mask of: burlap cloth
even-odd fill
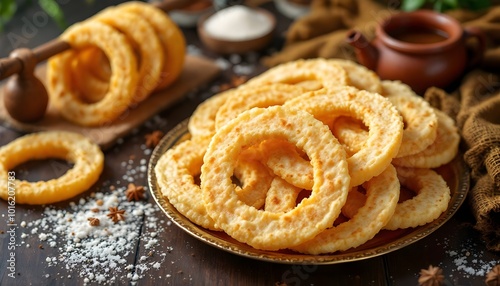
[[[446,91],[438,88],[429,88],[424,96],[433,106],[446,112],[455,119],[462,135],[462,142],[461,146],[465,161],[471,169],[471,188],[467,199],[476,220],[475,226],[482,234],[488,249],[494,251],[500,251],[500,6],[494,5],[486,11],[474,12],[463,10],[455,10],[446,12],[466,26],[473,26],[482,29],[487,37],[487,50],[480,66],[467,72],[457,85]],[[352,48],[345,42],[346,32],[353,28],[361,31],[369,38],[373,37],[375,28],[384,18],[399,11],[396,3],[401,1],[345,0],[312,0],[310,13],[294,21],[287,32],[285,45],[279,52],[264,59],[264,65],[273,66],[284,62],[301,58],[311,58],[315,57],[356,59]]]

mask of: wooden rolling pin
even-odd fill
[[[71,48],[69,44],[59,39],[54,39],[32,50],[25,48],[17,49],[10,53],[10,57],[0,59],[0,80],[11,77],[4,86],[4,101],[5,107],[11,117],[21,122],[32,122],[40,120],[45,114],[48,103],[48,96],[44,86],[39,79],[34,76],[34,70],[37,64],[44,61],[53,56]],[[199,0],[166,0],[164,1],[151,4],[166,12],[187,6]]]

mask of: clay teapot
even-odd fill
[[[412,12],[400,12],[393,15],[377,26],[374,39],[370,42],[358,31],[354,30],[349,32],[346,39],[354,48],[359,62],[368,68],[374,70],[382,79],[393,80],[400,80],[413,88],[417,93],[422,94],[428,87],[435,86],[441,88],[445,88],[461,77],[466,69],[478,64],[481,60],[485,49],[485,37],[480,29],[469,27],[462,28],[459,22],[449,16],[429,10],[420,10]],[[477,38],[477,43],[471,51],[466,44],[469,38]]]

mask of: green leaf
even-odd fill
[[[491,3],[491,1],[489,0],[460,0],[459,2],[459,6],[462,8],[473,10],[481,10],[490,7]]]
[[[65,20],[63,12],[58,3],[54,0],[38,0],[38,2],[40,6],[57,24],[61,29],[65,29],[68,26]]]
[[[448,9],[454,9],[458,7],[459,5],[458,0],[443,0],[443,5]]]
[[[3,26],[13,17],[17,9],[17,6],[15,0],[0,0],[0,31],[4,30],[3,29]]]
[[[435,2],[434,5],[433,9],[438,12],[442,12],[443,10],[443,2],[438,0],[438,1]]]
[[[426,1],[424,0],[404,0],[401,5],[401,9],[405,11],[412,11],[416,10],[420,8],[424,5]]]
[[[4,20],[6,21],[10,20],[15,13],[17,6],[15,2],[15,0],[0,0],[0,18],[3,22]]]

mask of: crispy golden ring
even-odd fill
[[[161,43],[155,31],[146,19],[134,13],[128,12],[113,7],[105,10],[92,17],[89,21],[100,21],[111,26],[125,34],[129,40],[140,59],[138,72],[139,77],[134,97],[134,103],[140,102],[147,98],[156,87],[159,82],[164,63],[164,56]]]
[[[385,98],[378,94],[368,92],[345,86],[334,89],[326,89],[310,92],[286,102],[283,106],[304,110],[312,114],[316,118],[326,123],[333,118],[340,116],[350,116],[361,120],[369,129],[369,135],[364,148],[347,159],[351,178],[351,187],[357,186],[378,175],[386,169],[398,152],[401,143],[403,131],[403,124],[402,119],[395,107]],[[292,164],[291,169],[280,171],[298,174],[292,167],[297,164]],[[267,165],[277,174],[276,166]],[[301,176],[311,177],[310,171]],[[293,180],[288,182],[299,187]],[[304,177],[303,181],[308,180]],[[312,180],[309,185],[313,184]]]
[[[335,119],[331,124],[330,129],[334,135],[344,147],[348,155],[351,156],[359,151],[363,148],[365,143],[368,138],[369,134],[365,126],[362,122],[351,117],[341,116]]]
[[[292,185],[287,182],[279,177],[274,177],[274,178],[265,198],[265,211],[274,212],[286,212],[291,210],[296,207],[297,203],[297,199],[302,189]]]
[[[73,197],[89,189],[98,179],[103,169],[104,155],[98,146],[82,135],[70,132],[56,131],[46,131],[48,132],[33,133],[19,138],[0,148],[0,181],[5,187],[0,190],[0,197],[5,200],[9,199],[8,186],[15,190],[15,202],[22,204],[39,205],[60,202]],[[65,174],[58,178],[47,181],[32,182],[9,179],[9,170],[22,163],[32,160],[48,159],[49,158],[57,158],[65,160],[74,164]]]
[[[258,249],[274,250],[291,247],[310,239],[331,225],[338,216],[347,196],[349,181],[345,152],[326,126],[306,112],[277,106],[266,108],[254,108],[241,114],[217,131],[212,139],[205,156],[202,168],[201,183],[204,198],[209,214],[226,233],[239,241]],[[285,213],[275,213],[257,209],[247,205],[238,198],[231,180],[237,157],[245,147],[255,145],[265,139],[281,138],[288,140],[308,154],[314,170],[314,185],[310,196],[302,201],[296,208]]]
[[[106,94],[109,88],[109,79],[106,81],[102,80],[90,71],[88,67],[84,64],[85,58],[84,60],[85,54],[87,49],[84,50],[77,53],[71,64],[72,80],[76,89],[79,93],[81,100],[88,103],[94,103],[100,101]]]
[[[398,166],[420,168],[435,168],[448,163],[457,155],[460,141],[460,135],[453,119],[440,110],[434,109],[435,114],[437,115],[438,121],[437,136],[433,143],[421,152],[407,156],[393,159],[393,164]]]
[[[205,137],[197,137],[184,141],[170,149],[161,156],[155,168],[155,172],[161,192],[178,211],[191,221],[205,228],[215,230],[220,230],[208,214],[203,200],[200,187],[196,182],[195,177],[201,173],[201,168],[206,150],[209,143],[209,138]],[[237,186],[236,189],[237,194],[242,201],[248,205],[258,208],[264,205],[265,195],[271,184],[272,178],[266,168],[253,158],[252,154],[253,150],[246,150],[239,156],[234,175],[242,186]]]
[[[47,86],[52,103],[56,106],[63,117],[70,121],[83,126],[97,126],[106,124],[117,119],[129,106],[132,101],[136,89],[138,76],[136,59],[130,45],[125,36],[108,25],[97,22],[87,22],[73,25],[64,32],[60,39],[68,42],[73,49],[57,55],[49,59],[47,71]],[[113,73],[110,79],[110,88],[102,100],[96,103],[88,104],[81,100],[71,81],[71,73],[70,66],[76,50],[91,45],[95,45],[101,48],[109,58]]]
[[[234,176],[238,179],[241,186],[237,185],[235,191],[241,201],[248,205],[259,209],[264,206],[266,199],[266,195],[271,186],[273,179],[273,177],[266,166],[261,163],[258,159],[259,153],[258,149],[254,148],[248,148],[241,153],[238,159],[234,172]]]
[[[302,189],[311,190],[313,184],[312,183],[314,178],[311,165],[308,159],[304,159],[299,153],[294,145],[287,141],[283,140],[264,140],[259,146],[261,154],[261,161],[268,166],[270,166],[275,175],[281,178],[295,186]]]
[[[215,230],[220,230],[215,224],[213,220],[208,214],[204,203],[201,197],[201,190],[199,186],[195,181],[195,177],[200,174],[204,155],[209,142],[205,137],[199,139],[189,140],[182,142],[169,150],[160,157],[155,168],[155,172],[159,187],[162,193],[176,209],[192,222],[205,228]]]
[[[229,90],[224,92],[216,94],[202,102],[195,110],[189,120],[188,125],[188,130],[192,137],[212,137],[215,133],[215,124],[216,116],[217,112],[231,94],[233,90]]]
[[[103,51],[97,47],[91,46],[81,51],[78,56],[79,59],[87,70],[94,75],[99,79],[106,82],[109,82],[109,79],[112,73],[109,61]]]
[[[414,93],[410,87],[398,81],[383,81],[382,84],[384,90],[384,94],[396,107],[402,116],[405,123],[405,127],[403,133],[403,140],[400,149],[396,158],[403,157],[421,152],[431,144],[436,138],[438,126],[438,119],[429,103],[421,97]]]
[[[366,195],[360,192],[359,190],[359,186],[353,188],[349,191],[347,200],[345,205],[342,207],[341,212],[346,218],[350,218],[354,217],[360,208],[364,206],[366,203]]]
[[[398,176],[401,185],[417,193],[414,197],[398,204],[392,217],[384,228],[389,230],[393,230],[403,228],[417,227],[433,221],[439,217],[447,208],[451,197],[449,188],[443,178],[437,173],[430,169],[396,167]]]
[[[232,119],[236,118],[239,114],[254,107],[259,107],[263,108],[275,105],[282,105],[287,101],[304,93],[306,90],[297,86],[278,83],[260,86],[243,86],[237,89],[232,89],[228,98],[222,106],[217,110],[215,125],[216,123],[216,130],[220,129],[221,127]]]
[[[387,169],[378,176],[363,184],[367,194],[366,202],[349,221],[340,224],[340,225],[329,228],[310,240],[293,248],[293,250],[303,253],[313,254],[332,253],[338,251],[342,251],[359,246],[372,238],[389,222],[395,211],[399,197],[400,186],[395,168],[390,164]]]
[[[292,62],[284,63],[270,69],[248,81],[246,85],[261,85],[275,83],[282,83],[300,86],[300,82],[318,81],[324,89],[348,84],[348,77],[344,69],[338,65],[330,63],[325,60],[309,59],[307,60],[301,59]]]
[[[132,12],[142,17],[149,22],[156,32],[163,47],[163,53],[165,57],[164,61],[163,70],[161,74],[160,79],[155,90],[160,90],[168,86],[178,78],[183,68],[186,52],[186,42],[183,34],[179,27],[171,20],[165,12],[147,3],[136,1],[132,1],[115,6],[121,12]]]
[[[371,92],[380,93],[382,92],[382,85],[380,79],[376,73],[362,65],[356,63],[352,61],[341,59],[328,59],[329,62],[340,66],[346,71],[349,81],[349,85],[353,86],[361,90],[366,90]]]

